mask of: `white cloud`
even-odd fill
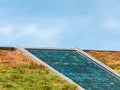
[[[42,45],[43,46],[55,46],[59,44],[60,44],[60,39],[62,36],[63,38],[62,33],[64,33],[64,29],[65,31],[67,27],[67,22],[65,20],[61,19],[40,19],[40,21],[38,22],[32,22],[28,24],[29,23],[24,24],[20,23],[16,23],[16,24],[12,22],[7,24],[3,24],[2,28],[1,26],[0,29],[0,34],[1,38],[0,39],[0,43],[4,45],[15,45],[13,46],[17,45],[34,46]],[[31,24],[32,23],[34,24]]]
[[[63,26],[57,26],[59,25],[55,26],[57,25],[54,26],[54,25],[42,28],[38,26],[40,25],[31,24],[33,25],[27,25],[29,26],[22,27],[22,29],[17,36],[17,38],[21,38],[25,36],[27,37],[28,36],[33,36],[33,38],[36,37],[34,38],[38,38],[42,40],[52,40],[59,36],[62,32],[64,30],[61,30],[65,27]]]
[[[23,45],[27,46],[28,45],[32,45],[36,46],[38,45],[47,46],[51,45],[52,46],[57,46],[55,45],[59,43],[59,38],[60,38],[62,33],[63,33],[65,28],[66,28],[65,22],[60,21],[59,23],[59,21],[57,22],[50,23],[50,24],[43,27],[41,27],[42,25],[42,23],[38,24],[33,24],[17,26],[13,25],[15,26],[5,26],[0,28],[0,35],[2,35],[0,41],[0,42],[4,44],[17,45]]]
[[[4,27],[0,27],[0,35],[4,36],[8,36],[12,34],[13,30],[13,27],[9,26],[2,26]]]
[[[117,20],[111,19],[107,19],[109,20],[105,20],[103,24],[104,28],[108,29],[112,29],[116,30],[120,29],[120,22]]]
[[[5,26],[0,27],[0,45],[8,45],[11,41],[12,37],[14,36],[13,31],[14,33],[14,28],[12,26],[8,25],[3,25]]]

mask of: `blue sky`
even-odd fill
[[[120,0],[0,0],[0,46],[14,46],[19,45],[23,46],[48,47],[60,47],[69,48],[78,47],[82,49],[99,49],[116,50],[120,50]]]

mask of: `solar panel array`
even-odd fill
[[[94,62],[89,58],[84,55],[79,53],[75,50],[68,50],[46,49],[27,49],[28,51],[46,63],[58,71],[72,80],[76,83],[81,86],[87,90],[120,90],[120,77],[117,76],[112,73],[106,69]]]

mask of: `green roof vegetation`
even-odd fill
[[[59,76],[56,75],[49,70],[44,66],[40,64],[40,65],[36,63],[30,58],[16,50],[11,50],[7,49],[3,50],[1,48],[0,53],[0,90],[78,90],[76,85],[71,84]],[[102,62],[109,66],[119,73],[120,73],[120,52],[101,51],[93,50],[87,50],[86,52],[90,54],[94,57],[98,59]]]
[[[113,69],[117,72],[120,73],[120,51],[105,51],[91,50],[86,50],[87,54],[88,53],[102,62]]]
[[[69,83],[60,77],[56,75],[49,70],[45,67],[41,65],[39,65],[35,63],[29,58],[17,51],[5,50],[0,50],[0,90],[78,90],[76,86],[72,84]]]

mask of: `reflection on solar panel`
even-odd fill
[[[120,90],[120,77],[117,76],[113,74],[106,69],[102,67],[94,62],[89,58],[85,56],[84,55],[79,53],[75,50],[65,50],[49,49],[26,49],[30,52],[37,57],[42,60],[49,65],[58,71],[72,80],[76,83],[81,86],[87,90]]]

